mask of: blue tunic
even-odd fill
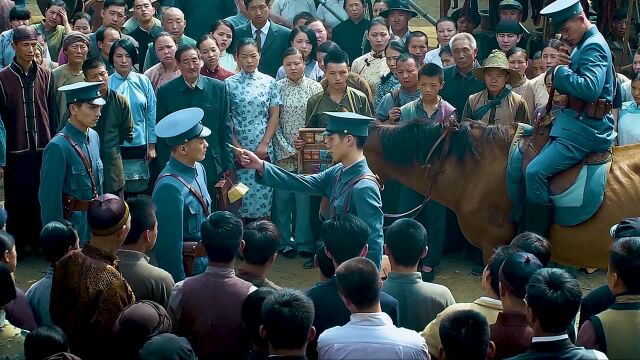
[[[605,151],[612,145],[616,135],[614,129],[614,120],[611,112],[600,118],[591,118],[584,112],[577,114],[573,109],[565,108],[556,115],[550,134],[552,140],[535,159],[527,166],[525,178],[528,200],[540,204],[549,204],[548,178],[575,165],[591,153]],[[615,81],[610,50],[606,41],[594,25],[584,35],[572,52],[570,66],[557,66],[554,72],[553,83],[554,88],[561,93],[589,103],[602,98],[613,103]]]
[[[77,200],[91,200],[93,195],[90,177],[80,157],[65,137],[57,135],[45,147],[40,175],[41,183],[38,194],[41,207],[42,224],[46,224],[55,220],[59,221],[63,219],[62,195],[68,195]],[[85,134],[69,122],[61,131],[77,143],[91,164],[98,195],[102,195],[103,173],[103,165],[100,158],[99,135],[92,129],[88,129]],[[78,233],[81,247],[89,240],[90,234],[87,222],[87,211],[73,211],[68,220],[74,225]]]
[[[383,217],[381,197],[378,186],[372,180],[364,179],[358,182],[351,190],[343,193],[343,189],[351,183],[351,181],[364,174],[372,174],[364,158],[344,170],[342,164],[338,164],[322,172],[312,175],[297,175],[264,161],[264,171],[262,175],[256,172],[256,182],[265,185],[281,189],[285,189],[295,192],[309,193],[317,195],[321,195],[333,200],[330,205],[333,213],[338,214],[346,212],[357,216],[366,222],[370,230],[368,241],[368,257],[380,268],[382,258],[383,236]],[[338,198],[332,199],[335,194],[340,194]],[[344,203],[349,198],[349,204]]]
[[[182,259],[182,242],[196,242],[201,240],[200,228],[206,217],[204,209],[196,196],[177,179],[171,176],[166,176],[157,181],[152,194],[152,199],[156,207],[156,215],[158,226],[158,235],[154,253],[158,266],[171,274],[176,282],[184,280],[185,276]],[[209,211],[211,211],[211,198],[206,187],[206,174],[202,164],[196,163],[194,168],[176,160],[172,155],[160,176],[169,173],[177,174],[201,194],[206,203]],[[199,258],[193,273],[197,273],[203,260]]]

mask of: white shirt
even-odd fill
[[[315,16],[316,16],[316,8],[315,4],[313,0],[275,0],[272,5],[271,12],[282,17],[291,22],[296,15],[302,12],[308,12]]]
[[[269,30],[270,25],[270,21],[267,21],[265,25],[260,29],[261,44],[260,49],[265,43],[267,34]],[[252,22],[250,26],[251,28],[252,38],[256,39],[255,38],[257,29]]]
[[[443,68],[443,65],[439,54],[440,54],[441,47],[439,45],[438,47],[434,49],[427,52],[424,59],[424,64],[433,63],[438,65]]]
[[[391,359],[413,359],[426,360],[430,359],[425,340],[417,332],[408,329],[395,327],[391,319],[386,313],[356,313],[351,315],[350,320],[346,325],[328,329],[321,334],[318,341],[318,351],[319,359],[329,359],[333,360],[348,359],[386,360]]]

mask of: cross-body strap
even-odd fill
[[[84,153],[75,141],[67,135],[60,131],[57,135],[64,137],[71,145],[75,152],[77,153],[81,160],[88,173],[92,187],[93,197],[94,198],[98,197],[97,189],[94,178],[91,164]]]
[[[177,174],[173,173],[166,173],[159,176],[155,183],[154,188],[161,179],[165,177],[172,177],[178,180],[189,189],[189,191],[195,195],[198,201],[204,210],[206,216],[209,216],[210,214],[209,208],[201,193],[199,192],[190,184],[183,178]]]

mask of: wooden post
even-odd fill
[[[627,55],[629,48],[629,38],[632,30],[631,27],[634,7],[637,6],[636,0],[631,0],[629,5],[627,9],[627,14],[625,32],[622,49],[621,60],[620,64],[622,68],[626,64],[627,60]]]

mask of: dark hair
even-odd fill
[[[640,272],[640,237],[628,237],[614,241],[609,252],[609,264],[610,270],[618,274],[628,292],[635,294],[640,294],[640,279],[638,275]]]
[[[29,9],[25,6],[13,6],[9,11],[9,17],[10,21],[21,20],[30,20],[31,18],[31,13]]]
[[[333,51],[340,51],[341,49],[339,45],[334,42],[330,40],[327,40],[319,45],[317,49],[317,52],[321,52],[327,54]]]
[[[182,54],[188,51],[193,50],[197,53],[198,57],[200,57],[200,51],[195,46],[189,44],[185,44],[181,45],[177,48],[174,57],[179,64]]]
[[[293,43],[296,36],[301,33],[305,33],[306,34],[311,45],[311,51],[309,55],[309,59],[315,60],[317,55],[317,50],[318,46],[317,42],[317,38],[314,31],[306,25],[296,27],[291,30],[288,41],[290,46],[294,47]]]
[[[266,334],[267,341],[273,349],[299,349],[305,346],[314,318],[315,311],[313,302],[303,293],[298,290],[290,289],[282,289],[266,299],[262,307],[261,318]]]
[[[379,16],[370,20],[370,21],[369,25],[367,29],[369,32],[371,28],[375,26],[379,26],[379,25],[383,26],[388,29],[389,27],[387,19]]]
[[[563,45],[561,41],[557,39],[553,38],[548,40],[543,48],[550,47],[558,51],[559,51],[561,46]]]
[[[632,81],[635,81],[640,80],[640,73],[635,74],[632,78]]]
[[[457,22],[450,17],[446,16],[442,16],[439,20],[438,19],[435,25],[436,29],[439,24],[446,22],[451,22],[454,26],[454,27],[457,31]]]
[[[400,62],[407,62],[412,60],[415,64],[417,69],[418,67],[419,69],[419,61],[414,55],[407,52],[403,53],[401,53],[396,60],[396,64]]]
[[[171,34],[165,31],[161,31],[157,33],[156,33],[153,38],[153,48],[155,52],[155,47],[156,43],[160,38],[167,37],[171,38],[173,42],[177,45],[177,44],[175,41],[175,40]]]
[[[423,251],[427,245],[427,232],[423,225],[412,219],[407,218],[398,220],[388,227],[385,236],[385,242],[387,246],[391,251],[391,256],[396,263],[403,266],[416,266]]]
[[[64,1],[65,0],[50,0],[47,4],[46,9],[48,9],[54,6],[62,7],[66,9],[66,5]]]
[[[207,217],[207,219],[202,223],[201,230],[202,243],[210,260],[216,262],[228,263],[232,261],[238,253],[243,234],[243,225],[241,219],[229,212],[225,211],[216,211]]]
[[[422,31],[416,30],[418,31],[410,31],[409,33],[408,42],[409,44],[411,40],[415,38],[423,38],[427,39],[424,41],[428,42],[428,35]]]
[[[244,47],[251,46],[255,47],[258,51],[260,54],[260,50],[257,45],[257,44],[254,39],[250,38],[241,38],[236,45],[235,51],[235,55],[239,57],[240,52]]]
[[[76,13],[71,20],[71,23],[75,24],[76,21],[81,20],[86,20],[91,26],[91,16],[88,14],[84,12],[78,12],[80,13]]]
[[[14,280],[11,273],[8,268],[4,263],[0,262],[0,308],[7,304],[15,299],[17,295]]]
[[[379,302],[382,284],[378,270],[372,260],[362,257],[356,257],[346,261],[337,267],[335,277],[337,287],[341,295],[358,308],[364,308],[372,306]]]
[[[60,260],[67,252],[70,247],[74,247],[78,239],[78,235],[72,223],[66,220],[62,220],[58,221],[52,221],[44,226],[40,234],[40,245],[45,256],[46,261],[53,264]]]
[[[536,51],[538,52],[535,52],[532,58],[534,60],[538,60],[542,58],[542,52],[540,51]]]
[[[3,256],[5,252],[11,249],[15,246],[15,241],[14,237],[10,234],[3,230],[0,230],[0,258]]]
[[[98,68],[102,66],[106,69],[106,65],[102,59],[98,57],[89,57],[83,62],[82,69],[83,73],[86,78],[88,71],[94,69]]]
[[[244,3],[246,7],[249,7],[249,5],[252,1],[256,1],[254,0],[243,0]],[[271,0],[264,0],[266,5],[270,5]]]
[[[324,60],[325,68],[331,63],[336,64],[343,64],[343,63],[349,66],[349,57],[347,53],[345,51],[341,50],[333,50],[329,52],[325,56]]]
[[[69,352],[69,347],[67,338],[62,329],[54,325],[50,325],[48,326],[41,326],[26,335],[24,342],[24,350],[25,360],[41,360],[47,358],[52,355],[62,352]]]
[[[264,301],[269,297],[276,293],[276,290],[266,287],[261,287],[249,294],[245,299],[241,307],[241,319],[244,326],[245,332],[254,345],[256,345],[264,350],[268,350],[268,345],[265,339],[260,336],[261,314]]]
[[[407,48],[405,44],[402,40],[396,39],[392,39],[394,40],[389,41],[385,49],[385,51],[390,48],[391,49],[396,51],[400,53],[404,53],[408,52]]]
[[[332,260],[328,257],[325,251],[326,247],[324,243],[316,253],[316,259],[318,263],[319,270],[324,277],[330,279],[335,275],[335,267]]]
[[[308,12],[304,11],[295,15],[292,20],[292,24],[296,24],[299,20],[304,19],[305,21],[305,23],[309,20],[314,18],[313,14],[312,14]]]
[[[351,136],[356,140],[356,148],[361,150],[362,149],[363,149],[366,143],[367,139],[367,137],[366,136],[362,136],[350,135]],[[350,136],[348,134],[338,133],[339,138],[342,140],[348,136]]]
[[[443,55],[447,54],[452,56],[453,55],[451,49],[449,45],[448,44],[446,45],[441,47],[438,55],[441,57]]]
[[[363,220],[352,214],[339,214],[322,224],[320,233],[327,249],[337,264],[341,264],[345,261],[355,257],[358,257],[367,243],[370,231],[367,225]]]
[[[304,58],[302,52],[296,48],[292,47],[289,47],[282,52],[282,60],[284,63],[285,58],[292,55],[299,55],[304,61]]]
[[[155,214],[155,206],[149,197],[139,196],[127,200],[131,219],[131,223],[130,230],[122,245],[129,245],[136,244],[139,240],[141,236],[145,231],[154,229],[156,225],[157,221]]]
[[[103,42],[104,40],[104,35],[106,31],[106,30],[111,29],[117,31],[121,36],[121,31],[111,26],[104,26],[97,30],[96,33],[96,42]]]
[[[121,7],[127,8],[126,4],[124,0],[105,0],[104,2],[103,9],[105,10],[112,6]]]
[[[264,265],[273,255],[277,253],[280,242],[280,231],[272,222],[265,220],[251,222],[244,229],[243,239],[246,242],[242,253],[245,261],[250,264],[259,265]]]
[[[234,26],[227,20],[223,19],[215,21],[211,27],[210,33],[212,34],[221,26],[225,26],[229,28],[231,30],[232,38],[228,48],[228,52],[233,53],[233,49],[235,49],[236,39]]]
[[[518,53],[524,53],[525,57],[525,60],[528,56],[528,54],[527,50],[524,49],[519,47],[515,47],[507,51],[506,55],[507,59],[513,55],[517,54]]]
[[[499,285],[500,280],[499,277],[500,269],[505,260],[510,256],[516,252],[516,250],[509,246],[499,246],[495,251],[493,255],[489,258],[487,266],[488,272],[491,277],[490,282],[491,289],[499,296],[500,292]]]
[[[581,304],[582,294],[579,282],[575,279],[564,270],[556,268],[545,268],[536,272],[530,279],[526,289],[526,295],[525,299],[528,306],[537,319],[541,328],[545,333],[554,334],[564,333],[575,317]]]
[[[543,266],[547,267],[551,257],[551,246],[548,240],[538,234],[531,232],[525,232],[514,237],[510,244],[513,247],[517,248],[517,249],[534,255],[541,262]]]
[[[204,42],[209,40],[213,40],[215,42],[216,46],[218,46],[218,42],[217,41],[213,36],[209,34],[204,34],[206,35],[202,35],[197,41],[195,46],[200,52],[200,45]]]
[[[368,6],[366,5],[364,0],[356,0],[359,1],[362,5],[362,6],[366,8]],[[343,9],[346,11],[347,0],[343,0]]]
[[[439,329],[439,333],[442,348],[446,355],[446,359],[457,360],[485,360],[487,357],[487,352],[490,339],[490,328],[487,319],[481,314],[475,310],[467,309],[449,313],[442,318]]]
[[[119,47],[125,50],[130,57],[132,62],[132,67],[138,64],[138,52],[135,46],[130,40],[126,39],[119,39],[112,44],[109,54],[109,62],[114,66],[114,60],[113,60],[115,52]]]

